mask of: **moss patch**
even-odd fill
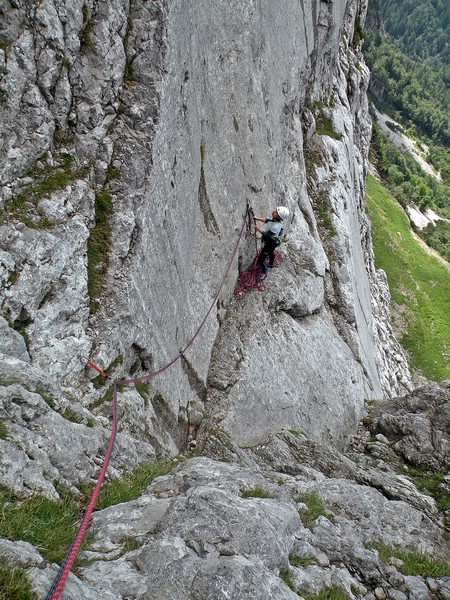
[[[53,193],[66,187],[74,180],[81,179],[87,175],[87,168],[77,169],[73,168],[73,158],[70,154],[62,153],[60,154],[55,154],[53,158],[60,166],[56,167],[45,164],[44,168],[40,170],[35,167],[30,168],[26,174],[34,179],[33,183],[23,188],[20,194],[9,200],[3,209],[0,209],[0,224],[6,223],[9,219],[16,219],[21,221],[31,228],[44,228],[50,225],[47,219],[38,214],[30,215],[30,205],[35,207],[42,198],[49,196]]]
[[[106,275],[109,264],[109,256],[111,240],[111,219],[113,212],[113,204],[111,195],[107,190],[103,189],[95,194],[95,225],[91,230],[87,245],[88,263],[88,290],[90,298],[90,307],[92,312],[96,312],[100,306],[99,301],[99,296],[103,293],[106,279]]]

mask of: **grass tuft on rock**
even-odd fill
[[[296,500],[297,502],[306,504],[309,508],[305,511],[302,511],[300,515],[302,523],[310,530],[315,520],[320,516],[330,517],[325,510],[325,506],[322,500],[314,490],[310,492],[300,493]]]
[[[9,432],[8,428],[2,419],[0,419],[0,439],[4,440],[8,438]]]
[[[111,240],[111,219],[113,212],[113,203],[111,194],[104,189],[97,192],[95,196],[95,225],[91,230],[87,245],[88,265],[88,290],[91,301],[90,306],[92,312],[96,312],[100,306],[98,298],[102,293],[104,289],[109,261],[109,256]]]
[[[251,488],[246,488],[241,490],[241,497],[246,498],[254,497],[263,498],[273,498],[272,494],[259,485],[257,485]]]
[[[444,514],[444,519],[449,522],[450,514],[450,491],[446,479],[446,473],[430,473],[417,468],[409,467],[408,470],[405,470],[405,474],[410,477],[419,490],[429,494],[433,497],[439,510],[441,510]]]
[[[332,586],[323,588],[318,594],[313,594],[306,592],[301,591],[301,596],[306,600],[349,600],[350,596],[340,588],[336,586]]]
[[[290,554],[289,557],[289,562],[292,566],[302,568],[315,564],[317,562],[312,558],[305,558],[294,554]]]
[[[93,485],[81,486],[81,494],[76,495],[62,485],[57,488],[61,499],[53,500],[41,495],[24,498],[5,488],[0,486],[0,537],[13,541],[24,540],[34,545],[46,560],[58,563],[62,561],[77,531],[92,493]],[[98,510],[139,497],[142,493],[155,478],[169,472],[174,466],[174,461],[161,459],[153,462],[143,463],[122,477],[108,482],[101,487],[95,510]],[[80,550],[86,549],[89,544],[89,536],[85,536]]]
[[[319,115],[316,119],[316,133],[319,135],[327,136],[333,139],[340,140],[342,139],[342,135],[334,130],[333,125],[331,119],[326,116],[321,110]]]
[[[398,568],[404,575],[408,575],[437,578],[438,577],[450,577],[450,563],[442,561],[416,551],[403,550],[396,548],[392,548],[380,543],[374,542],[370,547],[377,550],[382,561],[388,563],[391,558],[399,559],[404,564]]]
[[[103,485],[100,491],[96,505],[96,509],[100,510],[116,504],[129,501],[137,498],[141,495],[154,479],[170,472],[176,463],[172,460],[159,459],[152,462],[142,463],[130,472],[124,474],[121,478],[113,480]]]
[[[62,491],[60,500],[52,500],[41,495],[36,495],[29,498],[23,498],[2,487],[0,491],[0,504],[3,508],[0,514],[0,537],[13,541],[18,540],[24,540],[35,546],[45,559],[51,562],[59,562],[63,559],[72,540],[75,535],[82,512],[79,502],[70,492]]]
[[[2,561],[0,564],[0,600],[39,600],[38,595],[32,591],[31,586],[24,569],[12,566]]]
[[[30,207],[36,207],[38,203],[42,198],[47,197],[59,190],[63,189],[75,180],[84,178],[87,173],[87,168],[81,168],[75,169],[73,165],[73,158],[70,154],[64,153],[54,154],[54,159],[58,166],[52,166],[45,162],[43,169],[40,170],[35,167],[31,167],[26,174],[34,179],[33,183],[24,187],[19,194],[8,201],[3,209],[0,209],[0,225],[7,222],[12,219],[19,220],[31,228],[48,228],[50,225],[47,219],[37,214],[30,216]]]

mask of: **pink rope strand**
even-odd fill
[[[193,336],[179,354],[168,363],[155,372],[143,377],[115,382],[113,384],[112,419],[112,430],[105,458],[93,492],[79,529],[59,570],[48,594],[45,600],[58,600],[63,589],[68,576],[70,572],[88,526],[109,462],[113,448],[117,430],[117,385],[129,385],[137,382],[146,381],[160,374],[173,365],[192,344],[195,340],[200,332],[214,307],[231,269],[234,260],[243,234],[247,224],[248,208],[238,237],[238,238],[224,275],[216,293],[206,314]],[[102,374],[103,372],[90,361],[86,361],[89,365]]]

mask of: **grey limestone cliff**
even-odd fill
[[[300,432],[312,442],[344,450],[357,430],[367,399],[387,401],[412,390],[408,364],[389,324],[389,291],[384,274],[375,270],[369,222],[364,212],[364,184],[371,127],[366,96],[369,74],[361,53],[360,34],[367,8],[367,0],[281,0],[184,1],[180,0],[7,0],[0,6],[0,417],[5,433],[0,440],[0,483],[25,497],[38,493],[57,499],[59,483],[75,489],[95,477],[109,436],[111,381],[147,376],[176,358],[172,367],[149,382],[119,387],[119,431],[109,477],[160,454],[177,455],[197,436],[199,445],[224,436],[233,441],[229,468],[204,458],[191,461],[135,502],[136,534],[146,545],[130,557],[120,557],[120,537],[99,513],[99,536],[92,551],[99,560],[85,570],[86,584],[73,577],[68,598],[147,598],[157,579],[162,586],[157,598],[207,598],[211,584],[221,589],[223,573],[231,573],[236,598],[296,598],[277,574],[288,569],[289,552],[309,554],[323,564],[327,535],[338,545],[339,533],[324,521],[318,534],[306,536],[293,498],[294,488],[317,489],[325,498],[346,495],[352,484],[337,479],[322,487],[322,475],[304,480],[286,479],[286,490],[263,502],[238,499],[235,479],[247,486],[274,480],[254,456],[239,454],[278,439],[277,456],[296,441],[289,430]],[[281,267],[271,271],[263,290],[238,299],[233,295],[238,275],[253,259],[256,243],[246,232],[219,297],[194,343],[179,356],[202,322],[223,277],[242,224],[247,202],[262,216],[281,203],[290,209]],[[365,576],[343,567],[324,578],[312,568],[308,576],[295,573],[297,586],[316,591],[326,582],[369,589]],[[39,591],[47,585],[52,569],[32,547],[4,542],[3,556],[22,556]],[[178,517],[189,505],[201,514],[206,526],[215,505],[227,530],[198,536],[188,518],[180,535]],[[424,552],[442,548],[433,508],[415,497],[413,520],[430,519]],[[152,552],[183,565],[183,578],[171,582],[151,560]],[[263,552],[251,533],[253,519],[262,521],[268,548]],[[94,590],[113,564],[118,574],[109,589]],[[117,512],[118,528],[133,530],[133,517]],[[170,500],[169,488],[185,473],[188,483]],[[364,491],[380,512],[386,501],[375,492]],[[88,358],[108,372],[109,381],[85,365]],[[358,549],[384,577],[375,554]],[[241,513],[249,534],[237,541]]]
[[[354,34],[364,19],[366,5],[360,2],[286,2],[283,10],[272,2],[196,3],[174,2],[15,2],[4,5],[1,58],[1,181],[3,217],[0,233],[2,280],[3,352],[12,359],[27,361],[85,405],[100,395],[87,378],[80,356],[90,357],[103,368],[115,364],[114,377],[142,376],[168,362],[190,338],[203,317],[224,272],[248,200],[258,214],[267,214],[273,205],[286,204],[290,209],[284,267],[267,281],[267,294],[232,304],[238,266],[247,266],[254,252],[253,240],[245,238],[238,259],[219,299],[217,317],[208,319],[199,339],[170,371],[152,382],[153,408],[140,415],[157,446],[174,453],[183,441],[173,430],[190,415],[205,413],[204,401],[242,443],[255,443],[288,423],[343,446],[357,424],[364,398],[387,397],[410,388],[408,366],[389,326],[388,289],[374,268],[369,228],[363,200],[370,126],[365,93],[369,76]],[[122,402],[133,407],[143,400],[130,389]],[[121,423],[130,430],[138,428],[130,409]],[[264,406],[251,433],[247,415]],[[164,413],[171,423],[156,423]]]

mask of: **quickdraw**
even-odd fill
[[[257,253],[258,251],[258,239],[257,232],[255,226],[254,213],[253,208],[252,208],[247,199],[247,231],[249,234],[251,238],[255,240],[255,249]],[[253,232],[252,229],[252,225],[253,227]]]
[[[95,370],[103,377],[110,380],[110,376],[91,361],[85,357],[84,356],[80,356],[79,358],[88,365]]]

